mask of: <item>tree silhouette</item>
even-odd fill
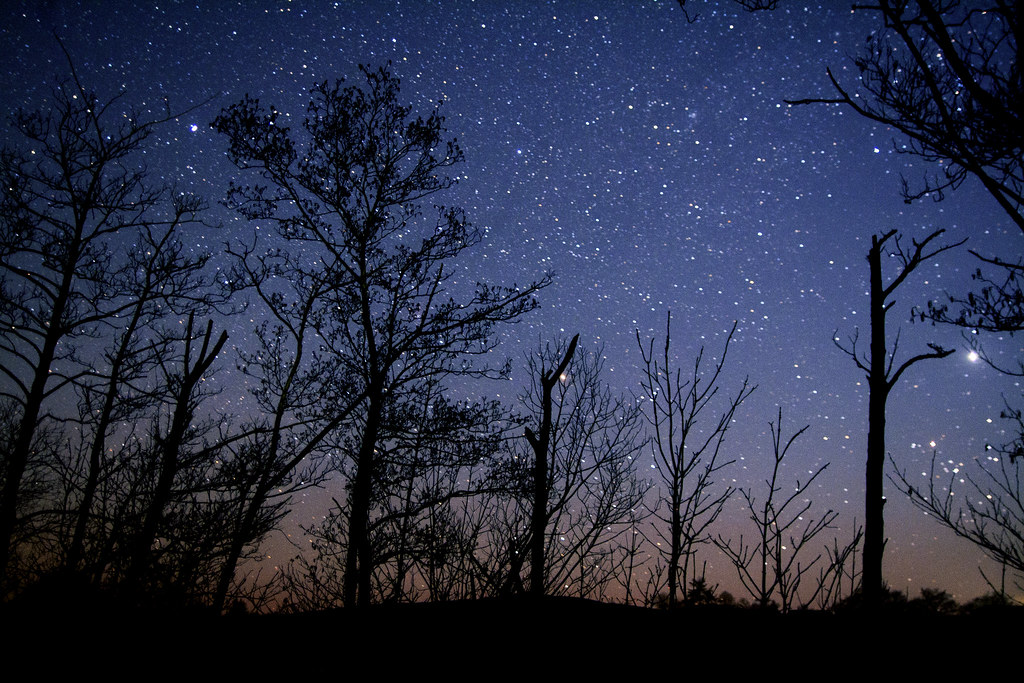
[[[368,604],[372,590],[373,555],[370,540],[370,513],[381,445],[388,437],[390,415],[425,382],[454,375],[481,376],[490,370],[471,361],[492,350],[494,325],[515,320],[536,306],[534,295],[550,281],[546,277],[521,288],[478,284],[475,291],[457,300],[448,293],[456,289],[449,262],[481,239],[458,209],[437,207],[431,216],[420,208],[420,201],[451,187],[455,182],[446,172],[463,158],[455,139],[448,141],[437,106],[426,118],[413,118],[410,108],[399,105],[399,83],[387,69],[361,68],[364,87],[324,83],[314,85],[300,136],[281,123],[278,111],[248,97],[224,110],[212,125],[229,140],[229,156],[239,167],[257,174],[265,185],[232,186],[228,200],[248,217],[272,221],[289,247],[268,257],[311,293],[311,325],[319,339],[315,357],[327,375],[332,417],[316,417],[325,428],[350,427],[352,468],[346,499],[348,514],[344,604]],[[353,414],[334,424],[349,406]],[[291,331],[292,355],[297,336]]]
[[[1022,19],[1020,3],[1000,1],[981,3],[882,0],[855,8],[878,13],[883,26],[870,37],[863,53],[853,60],[861,75],[857,88],[841,84],[830,69],[827,73],[838,97],[797,99],[790,104],[826,103],[846,105],[862,116],[899,131],[910,143],[894,149],[940,165],[941,171],[916,186],[903,179],[903,197],[908,203],[927,196],[940,200],[947,190],[955,190],[969,177],[975,177],[1020,230],[1024,231],[1024,166],[1020,165],[1024,146],[1024,89],[1019,62]],[[1024,298],[1020,280],[1024,267],[1013,259],[985,256],[971,251],[983,264],[972,277],[981,290],[962,296],[950,296],[947,304],[930,303],[920,311],[921,319],[954,324],[971,330],[968,341],[984,360],[1001,371],[1024,375],[1024,368],[999,367],[985,353],[979,331],[1018,332],[1024,319]],[[943,524],[985,546],[1000,548],[1001,542],[990,537],[999,524],[989,525],[982,537],[954,514],[958,511],[950,498],[937,495],[932,481],[927,494],[902,479],[901,485],[917,506],[934,514]],[[985,461],[971,486],[978,487],[985,481],[994,488],[985,495],[1005,502],[1006,486],[1013,492],[1014,460]],[[865,560],[881,552],[870,522],[866,523]],[[992,277],[991,267],[1002,274]]]
[[[659,546],[668,563],[668,605],[676,606],[681,591],[684,602],[691,579],[702,578],[689,573],[696,570],[694,556],[699,545],[711,541],[708,530],[733,492],[731,486],[716,492],[714,474],[730,464],[719,459],[722,445],[737,409],[755,388],[745,380],[736,394],[724,402],[722,412],[709,425],[700,423],[701,415],[712,405],[719,390],[719,380],[736,327],[735,322],[729,333],[721,356],[705,376],[702,368],[704,353],[703,347],[694,362],[692,373],[684,374],[681,368],[673,368],[671,357],[671,313],[667,317],[665,343],[661,359],[655,356],[653,338],[645,347],[637,331],[637,339],[644,363],[644,373],[641,380],[646,418],[653,429],[655,465],[665,489],[660,495],[668,510],[654,513],[667,527],[660,532],[667,545]]]
[[[615,550],[613,543],[627,528],[633,512],[640,505],[648,487],[637,476],[633,461],[645,444],[641,438],[641,416],[636,406],[626,399],[613,396],[602,380],[600,353],[577,350],[578,334],[569,341],[549,345],[528,357],[527,368],[532,382],[522,397],[528,414],[538,429],[525,428],[525,438],[530,447],[528,454],[513,450],[518,467],[518,489],[525,494],[529,533],[527,545],[514,545],[514,552],[530,552],[529,592],[532,597],[570,593],[587,598],[598,594],[613,580],[619,568],[612,560]],[[518,577],[518,565],[511,563],[511,569]]]
[[[1020,162],[1024,148],[1024,86],[1018,64],[1022,12],[1016,3],[996,1],[981,7],[978,3],[883,0],[856,8],[879,13],[883,26],[869,37],[864,54],[853,59],[860,74],[857,88],[845,87],[829,68],[828,75],[838,97],[786,100],[791,104],[825,103],[846,105],[862,116],[902,132],[911,142],[907,147],[897,145],[894,149],[941,165],[942,175],[926,179],[921,188],[915,188],[904,178],[904,198],[908,202],[927,196],[941,199],[946,190],[956,190],[968,176],[976,177],[1014,222],[1024,232],[1022,208],[1024,169]]]
[[[761,608],[768,608],[777,594],[781,611],[788,612],[798,600],[798,591],[803,578],[821,559],[821,554],[803,563],[798,561],[809,543],[823,531],[831,527],[839,513],[829,509],[818,520],[807,515],[813,503],[805,497],[807,488],[827,468],[827,464],[813,471],[803,484],[798,480],[788,495],[783,493],[783,484],[780,480],[783,461],[793,443],[807,430],[807,425],[782,442],[782,410],[780,406],[776,423],[770,423],[773,449],[773,465],[770,476],[765,480],[766,488],[763,501],[759,502],[752,489],[741,489],[740,493],[746,503],[747,511],[756,531],[753,542],[745,543],[742,534],[736,543],[719,535],[714,542],[729,558],[736,568],[742,585]]]
[[[47,410],[48,403],[77,389],[98,403],[99,418],[89,418],[95,444],[101,444],[115,407],[104,403],[128,380],[153,367],[157,357],[142,348],[138,335],[121,336],[124,346],[102,362],[88,354],[93,344],[128,319],[138,327],[152,324],[156,307],[197,301],[194,277],[206,257],[184,256],[173,237],[182,225],[195,221],[202,204],[194,198],[149,183],[136,158],[153,129],[180,114],[169,112],[150,120],[120,105],[121,95],[104,101],[83,86],[69,58],[70,78],[53,89],[48,109],[16,113],[12,121],[19,147],[5,147],[0,156],[0,180],[4,188],[0,208],[0,367],[5,379],[2,398],[13,412],[8,445],[4,450],[2,485],[0,492],[0,581],[7,575],[19,526],[32,503],[24,496],[26,482],[54,462],[54,454],[45,455],[47,436],[59,427],[60,417]],[[80,500],[69,561],[76,565],[82,553],[83,534],[100,467],[98,452],[89,454],[90,473]],[[145,244],[152,248],[146,255],[121,245]]]
[[[204,334],[194,334],[194,317],[190,315],[182,341],[183,348],[178,362],[163,364],[161,369],[165,376],[165,384],[169,389],[167,398],[168,418],[157,422],[152,439],[154,461],[151,467],[155,475],[142,512],[138,529],[128,537],[125,544],[127,563],[124,580],[130,592],[138,592],[152,570],[152,555],[169,507],[176,501],[176,484],[187,471],[206,467],[208,450],[204,445],[189,447],[199,435],[193,427],[199,405],[200,387],[227,340],[227,333],[223,332],[214,339],[212,320],[207,324]],[[177,491],[190,488],[178,486]]]
[[[1005,573],[1008,569],[1016,574],[1017,590],[1024,589],[1024,452],[1021,436],[1024,432],[1024,418],[1020,411],[1007,407],[1002,416],[1016,422],[1017,436],[1011,443],[997,447],[988,445],[984,456],[975,458],[970,464],[939,461],[933,456],[926,486],[912,484],[906,471],[896,467],[893,481],[910,499],[916,507],[962,538],[974,544],[1003,569],[1004,575],[997,581],[981,572],[989,586],[1000,595],[1006,596]],[[949,477],[945,486],[940,486],[943,477]],[[958,481],[960,485],[959,495],[954,494]]]
[[[859,369],[864,371],[868,380],[869,412],[865,495],[865,513],[862,587],[866,603],[872,607],[881,604],[883,584],[882,573],[882,558],[884,546],[883,495],[885,448],[886,407],[889,395],[905,371],[921,361],[947,357],[955,351],[928,343],[931,351],[915,355],[896,365],[900,336],[898,330],[890,351],[886,327],[886,316],[895,303],[893,296],[900,285],[923,263],[964,243],[928,246],[943,234],[944,230],[937,230],[920,242],[913,240],[913,249],[903,249],[897,231],[893,230],[881,235],[873,235],[868,257],[870,276],[870,343],[868,356],[860,355],[857,350],[858,332],[844,345],[836,335],[834,339],[836,346],[853,359]],[[899,270],[886,285],[882,271],[882,255],[893,257],[899,263]],[[890,239],[893,244],[891,249],[885,248]]]
[[[578,334],[573,337],[561,358],[553,360],[553,366],[547,368],[543,358],[537,371],[539,383],[540,413],[539,433],[535,434],[529,427],[525,427],[525,436],[533,451],[533,494],[530,529],[531,533],[531,548],[530,594],[537,598],[544,594],[545,552],[549,511],[548,506],[550,494],[548,481],[550,464],[549,457],[552,427],[552,391],[559,381],[564,380],[564,374],[575,352],[579,338]]]
[[[68,570],[77,571],[85,557],[87,539],[95,546],[103,532],[95,528],[97,498],[102,487],[118,466],[111,441],[116,441],[118,425],[139,420],[164,399],[160,385],[150,381],[161,364],[169,362],[174,345],[182,334],[166,330],[166,319],[172,315],[202,315],[222,301],[222,296],[210,290],[202,272],[207,262],[206,257],[189,254],[175,235],[179,226],[173,223],[165,229],[150,225],[143,226],[137,234],[137,242],[127,252],[125,265],[116,275],[133,303],[119,314],[124,326],[111,326],[109,342],[89,378],[77,383],[80,432],[85,436],[78,443],[80,462],[68,462],[62,476],[67,487],[76,493],[70,497],[74,520],[70,543],[63,563]]]
[[[373,555],[373,599],[385,602],[452,599],[477,596],[474,584],[482,581],[473,556],[492,524],[482,510],[486,505],[481,501],[501,491],[489,471],[498,459],[516,421],[510,421],[503,406],[496,401],[453,403],[443,397],[439,383],[399,406],[405,417],[389,419],[388,438],[380,445],[373,494],[373,518],[368,528]],[[305,530],[313,540],[316,556],[298,561],[290,576],[293,584],[311,583],[343,585],[344,549],[348,535],[348,505],[338,501],[322,522]],[[315,594],[321,608],[339,605],[338,597],[325,590]],[[309,589],[296,586],[307,601],[314,598]]]

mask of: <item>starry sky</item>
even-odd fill
[[[689,368],[702,345],[716,358],[734,321],[738,326],[721,388],[734,394],[745,376],[759,387],[739,411],[726,443],[735,462],[722,476],[731,486],[759,486],[771,455],[768,424],[783,407],[786,433],[810,425],[791,452],[784,475],[792,483],[828,461],[829,468],[808,492],[818,512],[835,508],[843,539],[861,518],[868,401],[863,373],[832,342],[867,328],[867,251],[872,234],[893,229],[918,240],[939,228],[983,254],[1019,255],[1022,235],[973,179],[943,201],[905,204],[900,195],[901,174],[914,183],[935,168],[897,151],[905,141],[850,111],[825,105],[791,107],[783,99],[830,95],[826,66],[848,85],[857,83],[851,58],[877,26],[873,14],[850,12],[850,2],[811,3],[782,0],[777,11],[749,14],[732,2],[688,2],[691,24],[673,1],[375,1],[113,2],[5,2],[0,37],[6,69],[0,72],[0,107],[37,107],[67,67],[53,34],[63,39],[84,82],[107,98],[124,89],[126,101],[145,111],[195,109],[164,126],[147,142],[146,163],[152,176],[208,198],[216,228],[192,234],[196,248],[219,253],[226,238],[251,232],[253,226],[217,204],[235,173],[210,122],[221,109],[249,93],[300,121],[312,83],[343,77],[358,82],[357,64],[386,64],[402,81],[402,99],[424,114],[441,97],[447,127],[465,152],[457,186],[438,201],[463,207],[485,239],[459,262],[462,279],[525,283],[553,270],[556,282],[541,294],[541,309],[502,333],[499,350],[517,360],[543,340],[580,333],[582,343],[604,348],[606,380],[618,393],[640,393],[637,337],[663,339],[666,313],[673,315],[673,352]],[[899,290],[889,326],[902,328],[901,351],[917,354],[929,340],[960,349],[950,359],[914,366],[889,398],[888,449],[922,483],[933,452],[950,467],[984,456],[984,445],[1012,439],[999,415],[1005,400],[1021,395],[1014,381],[969,358],[960,331],[911,322],[911,307],[968,289],[976,262],[963,248],[928,262]],[[944,588],[962,600],[984,593],[982,553],[918,513],[888,485],[885,580],[914,597],[921,587]],[[739,595],[730,564],[713,550],[705,554],[711,579]],[[225,412],[244,404],[245,391],[226,366],[219,375]],[[312,492],[293,514],[292,525],[317,520],[325,503]],[[996,359],[1011,360],[1021,352],[1018,340],[991,338],[985,346]],[[728,537],[745,529],[738,498],[717,529]],[[234,346],[243,347],[253,323],[237,318],[226,321]],[[518,385],[514,382],[481,390],[514,400]],[[280,542],[267,551],[276,562],[291,551]]]

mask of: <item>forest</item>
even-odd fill
[[[862,276],[871,298],[870,329],[834,338],[842,359],[863,371],[869,406],[863,522],[843,537],[834,533],[837,513],[806,493],[828,464],[793,478],[784,460],[808,427],[788,421],[781,406],[770,424],[770,476],[755,486],[733,486],[723,474],[731,463],[723,448],[741,406],[759,388],[755,376],[735,383],[727,372],[733,335],[682,364],[672,352],[679,330],[667,308],[661,335],[635,334],[643,380],[631,393],[617,394],[606,382],[601,349],[578,334],[551,338],[517,359],[497,349],[497,335],[541,306],[554,275],[540,272],[532,282],[465,282],[454,265],[483,239],[462,208],[443,205],[466,159],[446,127],[440,100],[426,110],[409,104],[391,65],[367,65],[347,80],[313,83],[301,123],[247,94],[208,120],[237,172],[228,186],[210,190],[247,225],[218,251],[196,249],[186,235],[209,218],[206,201],[148,173],[142,154],[152,133],[184,112],[136,112],[129,92],[105,100],[94,92],[66,52],[66,79],[52,86],[47,107],[14,115],[0,157],[0,578],[5,603],[71,604],[100,601],[135,608],[298,613],[386,604],[570,597],[651,608],[748,607],[777,612],[898,609],[947,614],[1014,604],[1024,590],[1024,416],[1011,396],[1003,413],[1016,438],[991,449],[964,481],[933,471],[926,489],[886,459],[886,403],[911,367],[942,362],[953,349],[904,341],[890,313],[899,287],[933,258],[960,246],[938,230],[919,240],[889,230],[873,235]],[[857,58],[857,90],[829,72],[833,94],[789,103],[795,107],[841,107],[899,132],[917,155],[940,168],[926,187],[905,186],[907,202],[955,191],[969,177],[1024,231],[1019,7],[997,1],[983,13],[956,2],[880,3],[871,7],[882,27]],[[887,587],[883,571],[885,481],[941,526],[972,543],[1003,570],[986,578],[992,593],[965,606],[934,589],[913,597]],[[1019,333],[1024,321],[1020,256],[977,253],[971,294],[918,305],[919,321],[964,329],[984,361],[987,335]],[[329,490],[333,506],[322,522],[302,527],[310,545],[278,572],[260,562],[265,541],[281,530],[303,492]],[[223,411],[211,379],[226,367],[244,379],[246,410]],[[510,377],[526,378],[517,399],[464,399],[480,381]],[[726,557],[745,593],[720,591],[703,558],[712,551]],[[726,537],[716,523],[728,502],[744,509],[744,534]],[[227,320],[251,320],[250,346],[232,346]],[[1024,362],[999,371],[1024,375]]]

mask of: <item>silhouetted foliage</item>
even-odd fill
[[[12,118],[13,142],[0,153],[0,182],[4,189],[0,205],[0,349],[3,355],[3,401],[9,410],[0,497],[0,577],[6,577],[26,537],[41,538],[42,530],[26,530],[24,524],[52,521],[53,517],[36,513],[56,502],[62,509],[61,522],[75,521],[57,530],[56,546],[44,554],[67,553],[64,564],[77,568],[85,553],[87,528],[97,516],[97,490],[113,466],[104,445],[115,426],[136,419],[140,410],[158,405],[162,390],[147,383],[167,359],[168,347],[181,339],[181,330],[159,329],[168,316],[205,313],[217,297],[203,290],[199,274],[207,257],[187,254],[177,240],[181,227],[197,220],[203,202],[163,185],[151,185],[137,158],[152,130],[179,114],[169,111],[152,119],[121,105],[121,95],[105,101],[82,84],[69,58],[70,78],[54,87],[48,107],[37,111],[20,111]],[[64,429],[63,419],[77,420],[85,439],[72,449],[73,462],[61,462],[66,455],[52,439]],[[80,416],[58,412],[53,406],[76,393],[82,405]],[[56,486],[65,486],[62,499],[43,502],[36,494],[52,495]]]
[[[1021,280],[1024,266],[996,258],[986,258],[972,251],[973,255],[1004,273],[1001,277],[993,279],[979,268],[972,274],[972,281],[981,286],[977,293],[970,292],[964,297],[950,295],[947,302],[928,302],[927,307],[915,311],[922,322],[927,320],[955,325],[969,330],[973,333],[968,337],[974,348],[992,365],[1004,373],[1024,375],[1024,369],[999,367],[985,355],[977,332],[1014,333],[1024,330],[1024,293]]]
[[[926,614],[945,615],[951,615],[957,613],[960,607],[954,599],[944,590],[928,588],[922,588],[919,597],[910,600],[908,606],[911,610],[921,612]]]
[[[874,596],[869,597],[863,589],[855,592],[838,602],[834,608],[834,612],[838,614],[885,611],[891,613],[905,611],[908,600],[906,594],[900,591],[895,590],[884,584],[876,592]]]
[[[388,440],[410,426],[401,424],[402,406],[431,382],[453,375],[480,376],[491,371],[470,361],[491,351],[493,327],[516,319],[536,306],[534,295],[549,282],[546,278],[520,288],[478,284],[474,293],[454,299],[449,262],[481,239],[459,209],[439,207],[430,216],[418,202],[453,186],[447,170],[463,159],[455,139],[447,139],[438,107],[425,118],[412,116],[411,108],[399,105],[399,81],[386,69],[361,68],[365,86],[321,83],[314,86],[300,134],[283,125],[278,112],[249,97],[223,111],[212,126],[228,137],[230,158],[241,168],[256,174],[265,185],[232,185],[228,202],[249,218],[273,221],[280,237],[296,247],[261,255],[253,249],[240,254],[251,276],[266,272],[283,275],[298,285],[303,295],[292,298],[301,310],[310,309],[308,326],[318,334],[318,348],[311,352],[330,381],[322,382],[333,398],[312,409],[333,411],[333,416],[311,416],[330,431],[343,426],[351,467],[347,472],[345,605],[366,604],[371,600],[374,568],[371,522],[375,483]],[[287,305],[272,288],[261,295],[272,309]],[[287,333],[290,354],[296,354],[301,335],[295,328]],[[295,318],[290,312],[276,315],[282,325]]]

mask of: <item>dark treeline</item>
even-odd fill
[[[162,120],[144,120],[89,92],[75,76],[54,88],[51,108],[18,115],[13,123],[25,144],[4,154],[4,376],[3,577],[8,598],[40,583],[100,591],[132,604],[266,607],[284,604],[296,610],[375,603],[523,595],[567,595],[651,604],[706,601],[711,587],[696,558],[732,490],[719,484],[720,449],[737,408],[754,388],[746,383],[723,406],[714,405],[725,356],[706,374],[701,358],[685,373],[670,367],[668,329],[661,361],[647,339],[646,402],[614,395],[601,379],[601,354],[577,340],[556,340],[526,356],[528,382],[518,403],[452,401],[450,381],[506,376],[511,365],[490,363],[498,327],[529,315],[550,276],[519,287],[481,283],[467,292],[451,283],[452,261],[480,240],[459,209],[422,206],[454,184],[447,170],[463,159],[437,108],[422,118],[400,104],[398,82],[386,69],[364,69],[357,85],[315,85],[300,132],[282,126],[276,111],[249,97],[225,109],[212,121],[239,171],[225,202],[255,225],[273,226],[274,236],[235,235],[224,254],[198,254],[183,245],[183,229],[204,219],[200,201],[151,184],[132,157]],[[275,576],[256,575],[259,546],[287,515],[295,493],[315,485],[330,489],[336,504],[323,522],[307,530],[314,548]],[[229,363],[245,378],[255,407],[246,415],[222,416],[208,380]],[[823,550],[798,573],[821,569],[818,581],[835,587],[820,599],[825,605],[855,584],[850,550],[826,558]],[[241,306],[258,322],[250,346],[229,353],[225,328]],[[800,604],[789,590],[792,570],[779,563],[758,595],[766,605],[778,591],[784,609]],[[642,480],[637,467],[654,434],[660,486]],[[227,258],[214,281],[210,263]],[[830,527],[831,511],[810,536]]]
[[[671,316],[662,339],[637,339],[643,362],[637,397],[617,396],[603,383],[601,353],[577,338],[550,340],[520,362],[529,379],[518,402],[454,400],[451,387],[508,375],[510,361],[494,362],[497,333],[530,314],[552,278],[546,273],[526,285],[455,282],[453,263],[481,240],[459,208],[439,206],[464,155],[445,129],[439,104],[424,116],[401,104],[398,80],[386,69],[363,68],[357,85],[316,83],[301,125],[287,127],[275,109],[247,96],[212,120],[237,171],[223,199],[253,230],[233,236],[222,254],[187,249],[184,236],[208,215],[202,201],[147,178],[138,158],[147,137],[177,114],[145,119],[118,97],[105,101],[85,87],[72,67],[44,109],[14,115],[12,143],[2,152],[0,356],[0,578],[6,600],[41,594],[93,595],[128,605],[309,611],[341,606],[522,596],[573,596],[649,606],[751,604],[771,610],[832,609],[866,599],[874,604],[907,602],[881,586],[885,398],[911,364],[949,354],[936,346],[894,368],[883,325],[891,294],[919,263],[951,247],[902,246],[895,231],[876,237],[870,257],[903,259],[897,278],[879,289],[868,357],[856,349],[856,331],[844,348],[872,380],[867,526],[835,535],[837,512],[818,509],[803,493],[825,466],[803,481],[786,481],[781,463],[807,427],[784,429],[782,409],[769,425],[774,465],[763,487],[732,489],[723,473],[732,464],[723,445],[739,408],[756,388],[750,380],[728,387],[723,374],[732,334],[712,362],[701,351],[691,365],[679,368],[671,351]],[[921,492],[899,474],[894,483],[948,528],[979,545],[1010,574],[1024,572],[1018,438],[979,466],[989,477],[970,480],[989,502],[958,508],[951,487]],[[312,487],[327,488],[335,504],[323,522],[305,530],[314,543],[281,573],[260,572],[259,548],[289,514],[295,494]],[[922,317],[972,328],[1012,331],[1019,266],[989,259],[1010,274],[1005,284],[982,278],[983,294],[929,309]],[[244,376],[252,406],[244,415],[222,415],[211,379],[227,366]],[[705,572],[700,553],[714,551],[729,558],[747,595],[724,595]],[[721,535],[715,523],[732,500],[746,512],[746,529],[738,541]],[[227,330],[242,307],[256,323],[247,345],[231,351]],[[935,611],[953,611],[948,595],[933,590],[911,603]],[[654,457],[654,482],[641,477],[637,462]],[[990,582],[1005,597],[1006,580]]]

